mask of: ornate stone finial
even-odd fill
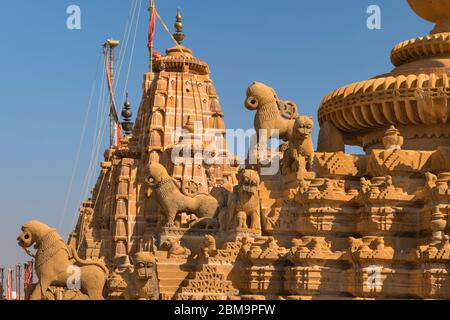
[[[132,134],[133,127],[134,123],[131,120],[131,119],[133,115],[130,102],[128,92],[126,95],[126,100],[124,104],[124,107],[122,111],[122,116],[124,120],[122,123],[122,126],[124,130],[125,135],[128,136]]]
[[[390,126],[390,128],[385,132],[382,140],[384,146],[386,150],[401,150],[402,145],[403,147],[404,139],[402,135],[401,135],[399,130],[394,127],[396,126]]]
[[[181,12],[179,7],[177,10],[177,11],[175,27],[176,31],[173,36],[178,43],[180,45],[181,45],[186,36],[185,35],[183,32],[183,24]]]
[[[431,34],[450,32],[450,0],[408,0],[409,4],[416,14],[426,20],[432,22],[436,24],[435,28],[431,32]]]

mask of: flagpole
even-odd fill
[[[29,267],[28,268],[28,263],[24,263],[23,266],[23,271],[24,269],[23,276],[22,288],[23,292],[24,300],[26,300],[26,294],[27,292],[26,285],[28,277]]]
[[[8,270],[7,287],[7,294],[6,299],[8,300],[12,300],[12,289],[13,283],[12,285],[13,279],[13,271],[10,267]]]
[[[110,101],[110,146],[111,148],[114,144],[114,136],[115,134],[114,129],[113,110],[112,112],[113,104],[111,99]],[[111,80],[114,86],[114,72],[113,67],[114,69],[113,61],[114,57],[113,50],[110,43],[109,44],[109,64]]]
[[[116,112],[112,95],[114,88],[114,50],[119,44],[119,40],[109,39],[104,43],[105,53],[105,58],[108,63],[107,67],[109,70],[109,79],[107,79],[108,83],[110,87],[110,112],[109,116],[110,120],[110,149],[115,145],[115,141],[117,133],[115,129],[115,122],[116,120],[114,116]]]
[[[19,272],[18,265],[16,265],[15,270],[15,286],[16,296],[16,300],[18,300],[19,283]]]
[[[149,45],[149,70],[151,74],[153,71],[152,61],[153,57],[153,43],[152,41]],[[149,13],[150,11],[150,23],[153,16],[154,4],[154,0],[149,0],[150,2]]]

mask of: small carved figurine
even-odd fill
[[[239,174],[239,184],[235,187],[228,200],[228,229],[236,228],[239,229],[244,229],[261,230],[260,211],[260,201],[258,193],[260,178],[256,171],[247,169],[248,170],[241,170]]]
[[[208,258],[217,254],[217,249],[216,242],[215,238],[211,235],[206,235],[204,238],[203,243],[202,241],[201,253],[200,257],[203,258]]]
[[[298,116],[295,120],[291,138],[289,140],[289,146],[284,153],[283,168],[283,173],[285,174],[289,172],[299,172],[302,168],[302,163],[307,172],[313,170],[314,156],[314,148],[311,135],[314,124],[312,118],[303,116]]]
[[[138,252],[134,257],[133,261],[134,263],[134,271],[129,276],[129,281],[128,286],[124,293],[125,300],[158,300],[160,293],[156,265],[156,260],[153,254],[149,252]]]

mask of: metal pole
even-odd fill
[[[114,48],[118,46],[119,45],[119,41],[113,39],[109,39],[105,42],[104,46],[105,50],[105,59],[107,59],[107,55],[109,54],[109,66],[111,81],[112,88],[110,89],[113,90],[114,88]],[[109,113],[110,121],[110,147],[113,147],[114,143],[114,138],[116,134],[114,128],[114,122],[115,120],[113,114],[113,108],[114,108],[112,99],[110,96],[110,115]]]
[[[114,52],[114,48],[110,43],[110,67],[111,77],[112,89],[114,93]],[[115,118],[114,120],[112,109],[111,112],[111,119],[112,133],[112,137],[113,145],[116,144],[117,134],[115,124]],[[111,109],[114,108],[113,102],[111,98]]]
[[[109,116],[110,120],[110,147],[112,148],[114,144],[114,127],[113,120],[112,101],[110,101],[110,112]],[[108,42],[109,58],[109,66],[111,74],[111,79],[112,79],[113,79],[112,62],[113,53],[112,55],[112,49],[109,43]],[[113,80],[110,82],[114,83]]]
[[[114,60],[113,48],[110,43],[110,48],[109,53],[110,57],[109,58],[110,66],[110,70],[111,78],[112,88],[114,88]],[[113,104],[112,99],[110,103],[111,105],[110,119],[111,123],[111,146],[113,146],[115,141],[116,132],[115,131],[113,116],[113,112],[112,108],[114,107]]]

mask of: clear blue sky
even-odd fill
[[[62,224],[60,231],[65,237],[72,228],[79,202],[83,179],[88,167],[96,113],[90,113],[86,138],[81,149],[80,165],[77,171],[64,218],[65,201],[76,155],[102,42],[109,37],[121,38],[127,22],[131,0],[20,0],[0,0],[0,7],[0,94],[1,116],[0,134],[2,138],[0,198],[0,266],[26,261],[26,257],[16,245],[16,238],[23,222],[36,217],[55,227]],[[225,114],[227,128],[251,128],[254,115],[243,108],[245,88],[254,80],[262,81],[276,88],[280,97],[294,100],[299,104],[301,113],[315,116],[322,97],[330,91],[348,83],[369,78],[392,69],[389,59],[390,50],[397,43],[429,32],[433,26],[414,15],[404,0],[333,0],[311,1],[285,0],[273,1],[263,0],[227,1],[211,0],[156,0],[161,15],[172,28],[177,6],[182,8],[187,38],[184,44],[193,49],[195,55],[209,62]],[[128,88],[135,111],[140,99],[142,76],[147,67],[146,37],[148,13],[143,7]],[[80,5],[82,12],[82,29],[70,31],[66,27],[66,8],[73,4]],[[369,31],[366,26],[367,7],[372,4],[380,5],[382,12],[382,30]],[[155,41],[156,50],[163,51],[172,44],[159,24]]]

